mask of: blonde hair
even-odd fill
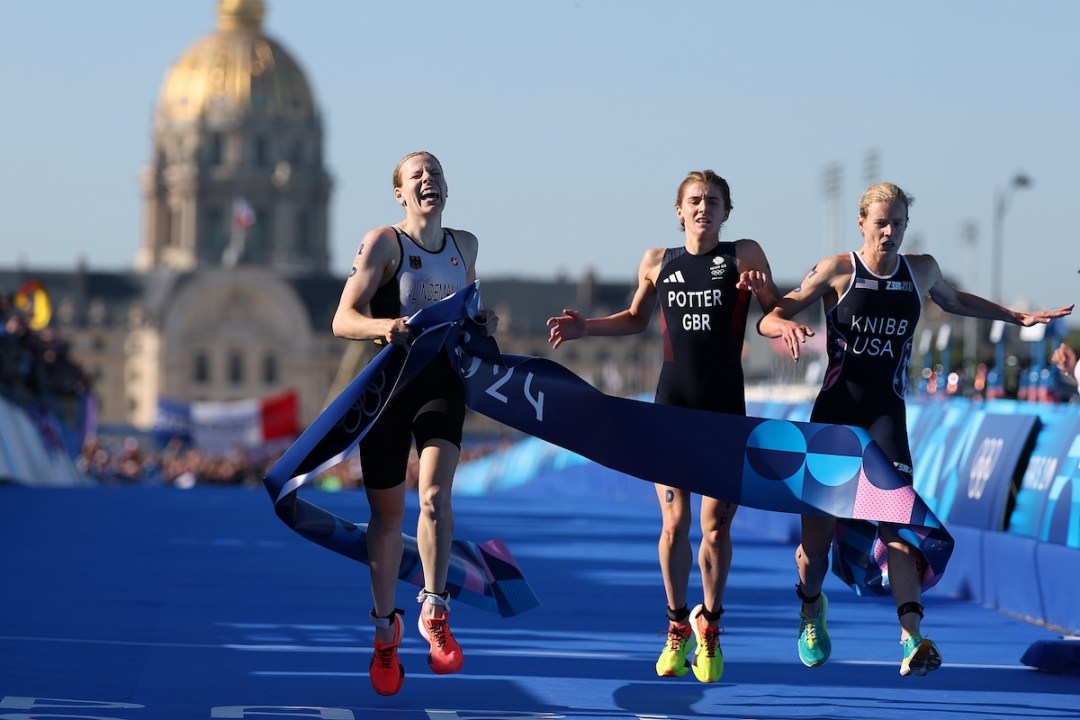
[[[914,198],[907,194],[895,184],[887,182],[882,182],[871,186],[864,192],[859,202],[859,217],[867,218],[870,205],[876,202],[884,202],[891,203],[895,201],[901,201],[907,210],[914,202]]]
[[[393,187],[396,189],[402,187],[403,183],[401,173],[402,168],[405,162],[414,157],[422,155],[430,157],[441,169],[441,162],[431,152],[421,150],[411,152],[404,156],[397,164],[394,169],[392,177]]]

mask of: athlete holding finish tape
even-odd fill
[[[656,393],[656,403],[745,415],[744,389],[741,359],[749,301],[751,292],[767,312],[779,296],[765,254],[756,240],[720,241],[721,228],[733,208],[728,182],[710,170],[689,173],[678,188],[675,210],[684,232],[684,246],[666,249],[658,247],[646,250],[638,271],[638,286],[629,308],[608,317],[587,319],[572,309],[548,320],[551,345],[557,349],[565,342],[589,335],[612,336],[641,333],[647,328],[658,300],[662,310],[664,360]],[[703,535],[698,555],[703,584],[704,603],[689,611],[687,607],[688,584],[693,562],[689,533],[691,520],[690,493],[675,487],[656,484],[663,525],[659,541],[660,564],[667,600],[668,634],[655,668],[659,676],[684,676],[691,666],[698,681],[709,683],[717,681],[723,673],[723,657],[719,642],[723,595],[731,562],[730,524],[738,506],[708,496],[701,497],[700,521]],[[692,665],[687,660],[694,635],[697,646]]]
[[[934,256],[900,254],[912,198],[893,183],[879,183],[866,190],[860,200],[858,222],[864,241],[860,250],[822,259],[798,286],[784,297],[759,325],[759,332],[766,337],[782,338],[794,360],[799,360],[801,346],[814,331],[791,318],[820,298],[825,306],[828,367],[810,418],[812,422],[852,425],[866,429],[908,481],[912,480],[912,459],[908,441],[904,395],[915,327],[925,297],[950,313],[1029,326],[1071,314],[1073,305],[1034,313],[1016,312],[974,295],[957,290],[947,283]],[[881,523],[878,530],[887,547],[888,578],[900,621],[902,652],[901,675],[923,675],[940,667],[942,660],[936,645],[921,634],[923,556],[898,534],[899,526]],[[803,515],[801,543],[795,555],[800,579],[795,589],[802,602],[798,650],[801,661],[810,668],[824,664],[832,653],[826,626],[827,598],[820,590],[829,565],[828,555],[836,526],[836,518]]]
[[[405,672],[397,654],[402,635],[401,610],[395,608],[395,592],[403,551],[402,524],[405,507],[405,476],[413,437],[419,453],[418,489],[420,508],[416,538],[426,584],[417,599],[422,603],[418,626],[431,648],[427,659],[434,673],[457,673],[463,665],[462,652],[448,625],[449,604],[446,583],[453,531],[451,488],[460,453],[465,407],[463,387],[444,352],[404,389],[360,442],[360,459],[371,516],[367,533],[374,607],[370,615],[376,627],[374,650],[369,672],[372,685],[380,695],[393,695],[401,688]],[[439,161],[428,152],[413,152],[401,159],[393,173],[394,192],[406,215],[397,225],[373,228],[363,238],[332,323],[335,336],[401,345],[410,343],[409,316],[474,282],[478,243],[474,234],[441,226],[448,188]],[[493,333],[499,321],[493,312],[481,311],[484,332]]]

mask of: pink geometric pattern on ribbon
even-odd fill
[[[860,467],[856,496],[852,515],[857,518],[873,518],[879,522],[890,522],[900,524],[911,524],[912,514],[919,497],[912,486],[904,486],[890,490],[884,490],[874,485],[867,479],[864,469]]]

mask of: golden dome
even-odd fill
[[[219,29],[193,45],[167,73],[160,94],[157,112],[159,121],[191,121],[201,119],[220,121],[236,121],[250,116],[302,120],[315,117],[316,110],[312,94],[303,72],[282,46],[262,33],[262,22],[265,11],[263,0],[218,0]]]

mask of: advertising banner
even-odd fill
[[[1028,448],[1038,423],[1037,417],[1030,415],[1008,415],[992,414],[979,411],[969,420],[972,432],[964,434],[969,438],[959,464],[948,469],[943,484],[944,496],[949,502],[943,509],[949,522],[992,530],[1004,530],[1006,523],[1009,503],[1014,494],[1014,480],[1019,474],[1018,468]]]

